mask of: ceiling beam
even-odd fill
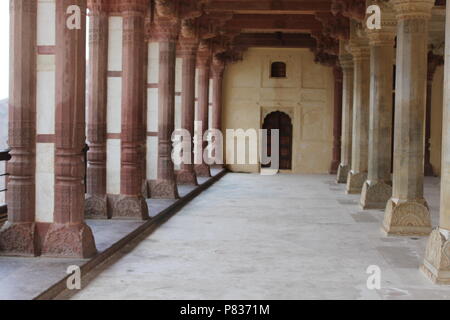
[[[308,48],[310,49],[316,47],[316,40],[308,34],[277,34],[273,33],[269,34],[260,34],[242,34],[238,36],[234,39],[233,44],[239,47],[264,47],[281,48],[285,47],[294,48]]]
[[[331,8],[331,0],[314,0],[294,1],[280,0],[276,1],[270,0],[259,0],[255,1],[251,0],[245,0],[237,1],[213,0],[206,5],[205,12],[226,12],[236,14],[313,14],[319,12],[329,12]]]
[[[234,17],[225,24],[228,29],[236,29],[241,30],[241,32],[249,33],[266,32],[277,32],[302,33],[309,33],[317,30],[321,30],[322,26],[320,22],[316,20],[313,15],[247,15],[244,14],[232,16]]]

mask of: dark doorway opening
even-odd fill
[[[291,118],[285,113],[278,111],[270,113],[264,120],[263,129],[268,130],[267,143],[267,154],[269,157],[272,155],[271,146],[271,130],[278,129],[279,131],[279,170],[292,170],[292,152],[293,132],[293,128]],[[270,163],[262,166],[263,167],[270,167]]]

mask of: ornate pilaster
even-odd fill
[[[108,20],[107,5],[104,0],[88,0],[90,26],[89,33],[89,68],[87,84],[87,143],[89,147],[87,155],[87,193],[85,205],[85,216],[91,218],[107,218],[106,174],[106,144],[107,130],[106,125],[107,113],[107,84],[108,30]]]
[[[194,167],[194,158],[193,147],[195,107],[195,75],[197,52],[199,43],[197,38],[186,38],[184,37],[180,39],[180,48],[179,53],[182,58],[182,112],[182,129],[186,130],[189,134],[191,149],[189,163],[183,163],[180,170],[177,175],[177,182],[180,184],[197,185],[197,179]]]
[[[387,205],[382,229],[388,234],[407,235],[428,235],[431,230],[431,223],[429,209],[423,194],[424,166],[425,115],[426,99],[427,64],[428,42],[428,21],[431,15],[431,10],[434,4],[434,0],[393,0],[398,22],[397,35],[397,67],[396,90],[394,156],[393,194]]]
[[[176,43],[179,31],[179,21],[175,18],[158,16],[154,28],[155,35],[159,44],[159,75],[158,98],[158,117],[159,121],[158,138],[158,160],[157,179],[150,182],[150,192],[152,198],[160,198],[169,199],[178,198],[178,193],[172,158],[172,142],[171,138],[174,131],[175,101],[175,73],[176,51]]]
[[[370,53],[368,41],[361,25],[352,24],[350,44],[349,42],[349,50],[353,56],[354,66],[354,85],[353,108],[352,154],[351,170],[348,174],[346,191],[350,194],[356,194],[361,193],[363,185],[367,177],[368,161],[368,142],[369,122],[370,70]]]
[[[204,42],[200,44],[197,60],[198,76],[198,100],[196,118],[196,122],[200,127],[196,129],[198,133],[196,136],[197,140],[196,143],[195,162],[196,164],[195,169],[198,177],[209,177],[211,176],[209,164],[208,166],[204,160],[204,150],[207,148],[208,142],[203,140],[204,134],[208,130],[209,98],[209,83],[210,75],[211,53],[210,43]]]
[[[393,113],[392,96],[392,86],[393,80],[392,67],[394,59],[394,45],[396,33],[396,19],[391,7],[387,2],[373,0],[370,4],[376,4],[381,7],[382,17],[381,29],[367,30],[369,40],[371,55],[370,102],[369,150],[368,157],[368,176],[363,187],[360,203],[364,209],[384,209],[388,200],[392,196],[391,177],[391,152],[386,152],[386,150],[391,150],[392,138],[392,117]]]
[[[353,56],[346,50],[345,46],[346,46],[345,42],[341,40],[340,43],[340,52],[339,59],[343,74],[343,83],[342,106],[342,121],[341,125],[342,129],[341,138],[341,159],[337,174],[337,183],[347,183],[348,174],[351,166],[352,140],[353,122],[353,102],[354,70]]]
[[[142,192],[143,188],[144,174],[142,166],[143,146],[145,139],[144,132],[144,92],[144,43],[144,15],[147,9],[147,0],[127,0],[120,3],[120,8],[123,19],[122,77],[121,138],[120,195],[111,200],[112,218],[117,219],[148,219],[148,208]]]
[[[442,153],[443,154],[442,161],[441,187],[439,228],[433,230],[428,240],[424,262],[420,269],[434,282],[437,283],[450,284],[450,186],[450,137],[449,133],[450,113],[450,96],[449,91],[450,62],[450,6],[446,6],[446,17],[445,38],[446,42],[445,49],[444,90],[443,120]]]
[[[82,151],[85,145],[85,90],[86,14],[86,0],[62,0],[56,2],[56,79],[55,152],[55,180],[54,213],[53,222],[50,226],[43,243],[42,254],[48,256],[76,257],[85,258],[93,256],[96,252],[94,238],[90,227],[84,223],[84,166],[82,155]],[[66,16],[67,8],[72,5],[78,5],[81,9],[81,29],[69,29],[66,25]]]
[[[36,50],[37,2],[26,0],[11,1],[10,30],[11,43],[10,50],[10,70],[9,119],[9,133],[8,142],[11,149],[10,153],[12,157],[8,164],[9,177],[7,197],[6,201],[8,205],[8,220],[0,230],[0,253],[8,255],[34,256],[39,254],[35,221],[35,167],[36,157],[35,153],[36,117]]]

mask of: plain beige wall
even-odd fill
[[[293,173],[327,173],[332,159],[333,125],[333,105],[334,83],[332,68],[319,65],[315,63],[313,54],[307,49],[291,49],[251,48],[244,53],[244,60],[227,66],[224,81],[223,129],[260,129],[265,116],[272,111],[283,111],[290,115],[293,122]],[[287,79],[270,79],[270,66],[273,61],[284,61],[287,65]],[[236,165],[227,165],[230,170],[237,172],[259,172],[259,164]],[[227,152],[230,146],[226,145]]]

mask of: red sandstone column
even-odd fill
[[[89,39],[90,48],[89,53],[89,67],[87,80],[88,84],[87,91],[87,141],[89,148],[87,156],[87,196],[85,204],[85,213],[86,217],[98,217],[107,218],[106,191],[106,138],[107,130],[106,126],[107,116],[107,74],[108,40],[108,16],[105,1],[88,0],[88,6],[90,10],[89,17],[90,22]]]
[[[225,68],[225,62],[218,57],[214,57],[211,70],[212,72],[213,86],[212,99],[213,103],[212,110],[212,129],[222,131],[222,108],[223,80],[223,76]],[[222,148],[222,156],[214,160],[216,165],[222,168],[223,166],[223,140],[222,142],[222,146],[215,146]],[[215,158],[216,154],[211,155]]]
[[[198,132],[196,147],[196,164],[195,169],[198,177],[210,177],[211,175],[209,166],[205,162],[203,157],[204,151],[208,145],[208,141],[203,141],[203,135],[208,130],[209,92],[210,69],[211,57],[210,46],[207,44],[201,44],[199,50],[197,62],[198,72],[198,100],[196,117],[196,121],[200,127],[197,128]]]
[[[175,19],[163,17],[157,17],[155,32],[158,39],[160,52],[159,61],[159,85],[158,89],[159,127],[158,138],[159,142],[158,151],[158,161],[157,180],[150,183],[151,198],[170,199],[178,198],[178,193],[172,159],[172,135],[174,131],[175,99],[175,74],[176,52],[176,43],[179,27],[179,22]]]
[[[8,220],[0,231],[0,250],[1,254],[34,256],[38,255],[37,234],[35,224],[35,140],[36,126],[35,122],[36,98],[36,15],[37,10],[36,1],[22,0],[13,0],[11,4],[10,29],[11,44],[10,51],[10,69],[9,120],[9,136],[8,140],[12,158],[8,164],[9,177],[7,197],[6,201],[8,205]]]
[[[334,96],[333,127],[333,138],[334,136],[333,145],[333,157],[329,172],[331,174],[336,174],[340,163],[341,153],[341,145],[342,111],[342,105],[343,75],[342,70],[340,66],[336,66],[333,68],[334,78]]]
[[[94,239],[91,229],[84,222],[84,167],[82,150],[85,144],[85,107],[86,23],[86,0],[61,0],[56,2],[56,80],[55,153],[55,195],[54,220],[45,236],[42,253],[48,256],[55,256],[87,258],[95,254],[96,250]],[[81,10],[81,28],[68,29],[67,23],[67,7],[77,5]]]
[[[436,68],[444,63],[444,59],[442,56],[433,54],[431,50],[428,54],[428,61],[427,84],[426,111],[426,128],[425,147],[424,168],[424,172],[425,176],[435,176],[430,160],[431,145],[430,141],[431,135],[431,119],[432,97],[432,93],[433,81]]]
[[[143,47],[145,43],[144,31],[144,16],[147,9],[148,0],[129,0],[121,2],[120,7],[123,19],[122,83],[121,132],[121,178],[120,195],[114,202],[113,218],[133,218],[148,219],[148,208],[143,193],[143,172],[142,157],[144,157],[143,146],[145,140],[144,117],[144,55],[145,51]]]
[[[182,123],[181,128],[189,132],[190,136],[191,150],[190,159],[190,163],[183,163],[181,169],[177,175],[177,181],[179,184],[198,185],[194,168],[193,147],[194,127],[195,105],[195,78],[196,62],[198,46],[198,39],[180,39],[180,50],[179,52],[182,58],[182,97],[181,95],[182,103]]]

